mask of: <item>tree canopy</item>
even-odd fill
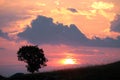
[[[32,73],[36,72],[34,71],[39,71],[39,69],[45,66],[47,66],[46,63],[48,61],[44,54],[44,53],[43,49],[39,49],[39,47],[38,46],[26,45],[27,46],[23,46],[20,48],[19,49],[17,53],[18,59],[19,61],[23,61],[27,63],[27,65],[26,66],[28,71]]]

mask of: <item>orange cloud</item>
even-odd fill
[[[96,10],[96,15],[99,14],[103,16],[110,21],[112,21],[114,19],[115,13],[113,12],[114,4],[113,3],[109,3],[100,1],[101,2],[93,2],[91,6],[93,9],[94,10]]]
[[[37,2],[36,5],[39,6],[46,6],[46,4],[44,3]]]
[[[60,5],[60,1],[58,0],[57,0],[53,2],[57,5]]]
[[[111,9],[115,6],[111,3],[108,3],[100,1],[101,2],[93,2],[93,4],[91,6],[92,8],[97,9],[104,9],[102,10],[107,9]]]

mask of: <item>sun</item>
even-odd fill
[[[65,58],[67,59],[63,59],[62,62],[64,64],[76,64],[76,63],[75,59],[69,58]]]

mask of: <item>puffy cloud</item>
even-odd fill
[[[76,9],[72,8],[68,8],[66,9],[74,13],[78,12]]]
[[[22,32],[17,35],[22,39],[28,40],[30,42],[36,44],[64,44],[74,46],[92,46],[109,47],[120,47],[120,37],[119,37],[116,39],[109,38],[101,39],[97,37],[96,36],[93,40],[92,38],[91,40],[86,37],[74,24],[69,25],[71,26],[64,25],[61,23],[53,23],[53,19],[51,18],[50,18],[43,16],[38,16],[36,19],[31,22],[31,26],[29,26]]]
[[[60,23],[53,23],[53,19],[52,18],[48,18],[44,16],[38,16],[37,19],[33,20],[31,24],[31,29],[30,27],[26,27],[28,28],[23,32],[18,34],[18,36],[19,36],[24,39],[26,39],[31,42],[33,43],[42,44],[62,44],[60,43],[67,44],[74,44],[79,41],[84,42],[84,40],[88,40],[87,39],[84,34],[81,33],[77,27],[73,24],[69,25],[71,26],[64,25]]]
[[[120,15],[117,15],[113,21],[112,20],[110,30],[115,32],[119,32],[120,34]]]

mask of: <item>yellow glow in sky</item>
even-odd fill
[[[101,2],[95,2],[92,4],[92,8],[97,9],[111,9],[115,6],[111,3]]]
[[[62,62],[61,60],[62,64],[76,64],[76,63],[75,59],[69,58],[65,58],[67,59],[63,59]]]

